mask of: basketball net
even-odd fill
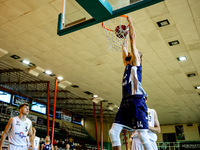
[[[126,18],[128,16],[123,15],[122,16],[115,18],[114,19],[103,22],[102,23],[102,27],[103,27],[106,34],[106,36],[108,40],[108,49],[111,51],[122,51],[122,47],[123,43],[127,43],[126,41],[128,40],[129,28],[128,22]]]

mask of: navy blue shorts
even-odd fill
[[[122,101],[119,109],[117,113],[115,118],[114,123],[117,123],[122,124],[129,127],[133,129],[148,129],[148,127],[147,106],[143,97],[143,95],[132,95],[132,96],[122,99]]]

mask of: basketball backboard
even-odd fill
[[[58,30],[57,34],[61,36],[75,31],[95,24],[114,18],[127,13],[141,9],[159,2],[163,1],[165,0],[63,0],[62,12],[59,16],[58,23]]]

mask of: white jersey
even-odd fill
[[[31,122],[27,117],[25,121],[21,121],[18,116],[17,117],[13,117],[12,121],[12,125],[11,130],[9,136],[9,143],[10,143],[17,146],[26,146],[27,144],[26,139],[29,129],[31,125]]]
[[[155,122],[154,118],[155,120],[154,116],[155,114],[155,110],[153,109],[148,108],[148,122],[149,126],[154,127],[155,123],[153,122]],[[155,141],[157,141],[157,137],[156,133],[152,132],[153,131],[148,130],[149,139]]]
[[[154,118],[155,110],[153,109],[148,108],[148,122],[149,126],[154,127],[154,122],[155,122]],[[157,141],[157,137],[156,133],[151,132],[153,131],[148,130],[149,139],[156,142]],[[136,129],[134,136],[132,137],[134,138],[138,138],[138,134]]]
[[[35,135],[34,142],[34,146],[33,150],[38,150],[38,148],[40,143],[38,142],[40,142],[40,138],[36,136]],[[32,147],[31,146],[30,140],[28,135],[27,138],[28,150],[30,149],[31,150]]]

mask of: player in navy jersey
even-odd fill
[[[147,138],[148,124],[147,111],[147,107],[145,101],[145,97],[149,96],[144,91],[141,84],[142,76],[142,68],[141,64],[142,54],[136,47],[135,38],[135,32],[133,27],[132,20],[129,16],[127,19],[129,23],[129,35],[131,48],[131,52],[128,52],[128,41],[124,42],[123,46],[122,47],[122,53],[123,63],[125,67],[122,84],[122,99],[120,107],[117,113],[113,124],[111,130],[110,128],[109,134],[112,144],[113,150],[121,150],[120,133],[122,129],[126,129],[132,131],[136,129],[137,129],[138,133],[138,136],[143,145],[146,150],[152,150],[151,145],[149,139]]]
[[[53,146],[50,141],[50,136],[46,136],[45,141],[45,143],[43,145],[42,143],[41,150],[54,150]]]

